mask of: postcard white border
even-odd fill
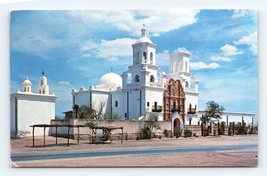
[[[214,175],[218,176],[233,175],[241,175],[245,176],[256,175],[264,175],[264,167],[267,163],[267,137],[266,139],[267,130],[266,126],[267,122],[264,112],[265,106],[267,103],[267,94],[263,91],[267,91],[267,81],[266,77],[267,73],[267,52],[266,48],[267,38],[267,10],[267,0],[258,0],[254,1],[248,0],[178,0],[175,1],[171,0],[137,0],[133,1],[113,0],[100,0],[96,1],[92,0],[36,0],[32,2],[29,0],[24,0],[20,3],[11,3],[6,0],[6,3],[1,2],[0,7],[0,63],[1,67],[0,72],[1,84],[0,97],[1,105],[0,115],[1,119],[0,126],[1,131],[0,135],[1,145],[0,149],[1,163],[0,168],[2,175],[24,176],[29,175],[48,176],[64,174],[64,176],[83,175],[107,175],[111,176],[126,175],[152,175],[156,176],[165,175],[185,175],[189,176],[198,175]],[[259,22],[258,31],[259,53],[258,58],[259,72],[259,166],[255,168],[135,168],[131,169],[127,168],[107,168],[95,169],[90,168],[82,169],[75,168],[69,169],[60,168],[54,169],[41,168],[37,169],[15,169],[9,167],[10,150],[9,125],[9,106],[10,74],[9,51],[9,12],[12,10],[41,10],[39,9],[52,10],[66,10],[99,9],[105,10],[106,9],[253,9],[258,10]]]

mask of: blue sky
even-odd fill
[[[10,73],[11,94],[21,88],[23,80],[27,77],[33,82],[33,91],[37,93],[38,83],[42,70],[46,73],[51,92],[58,96],[56,103],[56,114],[61,116],[63,111],[71,109],[72,105],[71,88],[79,89],[82,85],[88,89],[90,85],[96,85],[101,76],[113,68],[113,72],[120,74],[127,69],[132,62],[132,50],[131,45],[140,35],[140,30],[145,23],[149,31],[149,37],[157,46],[157,63],[163,71],[168,72],[168,55],[176,51],[184,50],[191,53],[190,62],[190,69],[195,75],[199,81],[199,108],[204,110],[206,101],[213,100],[224,106],[226,111],[258,113],[258,66],[257,43],[257,11],[243,10],[178,10],[160,11],[151,10],[135,11],[130,11],[13,11],[11,15],[10,38],[11,42],[10,51]]]

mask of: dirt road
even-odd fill
[[[20,162],[12,163],[12,167],[113,167],[111,166],[120,167],[190,167],[194,166],[201,167],[199,166],[228,167],[240,166],[247,167],[253,167],[257,166],[258,160],[258,156],[257,151],[228,151],[226,152],[207,152],[176,154],[172,154],[136,156],[101,157],[77,159],[51,160],[42,161]],[[246,136],[229,136],[209,137],[187,138],[182,138],[143,140],[135,141],[137,140],[124,141],[123,145],[118,141],[114,141],[110,144],[90,144],[86,141],[82,141],[77,145],[77,141],[71,140],[71,146],[66,146],[66,139],[59,138],[58,143],[60,145],[55,145],[55,138],[51,137],[47,137],[47,142],[46,140],[47,147],[42,147],[43,137],[37,137],[35,142],[38,147],[32,147],[32,139],[30,138],[17,139],[11,141],[11,154],[42,152],[57,152],[61,151],[68,152],[79,151],[91,149],[96,150],[109,149],[132,148],[166,147],[177,146],[208,146],[233,145],[258,144],[258,137],[255,135],[248,135]]]

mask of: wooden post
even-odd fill
[[[201,136],[205,136],[204,135],[203,129],[204,131],[203,127],[203,123],[201,123]]]
[[[70,126],[68,126],[68,144],[67,144],[69,147],[69,139],[70,135],[69,137]]]
[[[56,146],[57,144],[57,125],[56,127]]]
[[[78,130],[78,145],[79,143],[79,126],[77,126]]]
[[[245,128],[244,117],[242,115],[242,125],[241,123],[242,127],[241,125],[242,131],[242,136],[245,132]]]
[[[88,141],[90,145],[90,127],[87,128],[89,129],[88,136]],[[91,142],[92,140],[92,131],[91,133]]]
[[[45,147],[45,133],[46,127],[44,125],[44,146],[42,147]]]
[[[220,122],[218,122],[217,127],[218,125],[217,134],[220,135],[221,135],[220,130]]]
[[[32,131],[33,134],[33,138],[32,140],[33,144],[33,148],[35,146],[34,139],[34,132],[35,128],[36,127],[32,126],[33,128],[33,133]]]
[[[121,144],[123,144],[123,127],[122,129],[122,133],[121,140]]]
[[[252,117],[252,134],[254,134],[254,117]]]
[[[235,135],[235,122],[232,123],[233,127],[233,135]]]

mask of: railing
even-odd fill
[[[160,106],[156,105],[158,106],[152,105],[152,112],[161,112],[162,110],[162,106]]]
[[[187,113],[190,114],[195,114],[196,113],[196,109],[194,108],[187,108]]]

